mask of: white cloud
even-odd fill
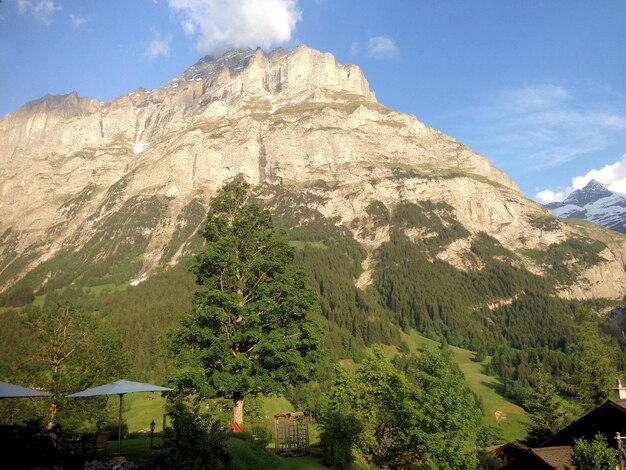
[[[547,189],[539,192],[534,196],[541,202],[546,203],[558,201],[563,201],[572,191],[585,187],[592,179],[597,181],[612,191],[626,194],[626,153],[621,158],[621,159],[614,163],[606,165],[599,169],[592,169],[584,175],[572,178],[571,183],[568,187],[562,190],[553,190]]]
[[[171,34],[164,36],[155,28],[152,28],[153,38],[152,40],[144,52],[144,57],[145,57],[151,60],[156,58],[160,56],[169,57],[170,53],[170,49],[172,38]]]
[[[92,17],[90,16],[83,15],[77,14],[69,14],[69,17],[70,23],[73,27],[77,28],[86,27],[87,24],[91,21]]]
[[[47,25],[51,23],[53,14],[63,9],[61,5],[57,4],[52,0],[17,0],[18,9],[21,14],[29,13]]]
[[[568,191],[555,191],[547,189],[539,192],[535,195],[536,199],[545,204],[553,202],[558,202],[563,200],[571,191],[567,192]]]
[[[353,56],[357,56],[359,52],[360,48],[360,46],[358,42],[353,42],[351,45],[350,50],[350,54]]]
[[[168,0],[169,7],[176,13],[186,34],[195,38],[197,49],[203,53],[217,54],[232,48],[260,47],[265,48],[291,40],[297,22],[301,20],[301,13],[298,8],[297,0]]]
[[[381,36],[371,37],[368,41],[369,56],[376,59],[399,59],[400,55],[400,52],[395,40],[387,36],[382,35]]]
[[[597,181],[612,190],[616,190],[613,186],[623,187],[626,182],[626,153],[620,160],[612,164],[606,165],[599,169],[594,169],[582,176],[578,176],[572,179],[572,187],[575,189],[580,189],[582,188],[593,179]]]

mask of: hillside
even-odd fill
[[[133,358],[135,371],[164,371],[156,356],[158,338],[189,305],[194,282],[186,269],[202,241],[195,233],[202,223],[211,197],[225,182],[242,173],[253,185],[252,201],[269,208],[296,250],[296,262],[304,265],[320,298],[321,315],[317,319],[327,331],[326,348],[348,357],[371,343],[399,344],[401,329],[414,328],[432,338],[446,338],[450,344],[472,349],[501,346],[562,352],[571,345],[574,299],[594,300],[602,311],[619,304],[626,291],[626,236],[553,217],[546,209],[523,196],[510,178],[468,147],[409,116],[379,105],[359,67],[337,63],[331,55],[300,46],[292,51],[233,51],[219,58],[205,58],[157,90],[140,89],[107,103],[70,94],[43,97],[0,119],[0,276],[0,306],[22,306],[37,296],[57,299],[65,287],[86,308],[102,312],[102,321],[121,335]]]

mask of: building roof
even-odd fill
[[[566,445],[573,445],[576,438],[583,438],[590,440],[599,432],[605,435],[610,445],[614,447],[616,444],[613,438],[616,432],[621,432],[623,435],[626,428],[626,399],[612,399],[599,406],[574,422],[543,443],[542,442],[541,447],[559,446]]]
[[[571,461],[573,454],[573,448],[570,446],[557,446],[553,447],[549,447],[537,448],[530,450],[551,466],[558,470],[564,470],[571,467],[572,463]]]
[[[571,458],[572,460],[573,450],[571,446],[557,446],[555,447],[549,447],[530,449],[522,456],[511,463],[502,468],[502,470],[566,470],[572,467]]]

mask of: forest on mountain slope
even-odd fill
[[[626,340],[613,318],[596,316],[582,320],[576,316],[582,303],[559,299],[555,294],[555,285],[569,281],[573,273],[562,263],[573,250],[588,264],[595,263],[602,244],[576,239],[553,246],[543,258],[549,274],[541,278],[516,264],[517,254],[508,250],[486,233],[473,236],[470,256],[482,265],[481,270],[463,271],[433,256],[453,240],[469,236],[467,230],[454,219],[452,209],[444,204],[402,202],[391,209],[374,200],[368,209],[370,226],[388,226],[390,237],[374,254],[376,262],[372,285],[363,290],[356,287],[354,281],[362,272],[361,264],[368,254],[347,229],[324,217],[307,205],[307,196],[284,191],[271,198],[253,198],[253,202],[267,201],[277,226],[283,229],[295,250],[293,263],[304,266],[310,286],[319,295],[319,308],[312,318],[325,330],[323,348],[326,359],[313,378],[324,390],[329,388],[333,375],[333,366],[338,360],[349,358],[360,364],[372,344],[387,344],[402,348],[400,332],[413,327],[430,338],[476,351],[479,357],[492,356],[489,371],[503,378],[506,395],[523,404],[536,380],[536,369],[539,364],[547,372],[558,393],[575,404],[578,400],[572,385],[577,379],[576,353],[580,338],[580,324],[583,320],[587,328],[598,332],[599,342],[609,345],[614,371],[624,370],[626,363]],[[124,350],[128,352],[133,377],[139,380],[164,381],[170,365],[162,352],[161,339],[191,307],[196,284],[189,268],[193,262],[192,256],[202,244],[201,236],[179,236],[187,254],[175,267],[155,273],[137,286],[127,286],[131,274],[119,267],[119,256],[125,255],[124,247],[112,258],[99,260],[97,271],[81,268],[81,276],[71,272],[73,263],[59,255],[48,264],[54,281],[33,290],[28,277],[0,297],[5,306],[0,317],[3,357],[14,359],[19,345],[27,342],[29,331],[19,326],[20,319],[38,310],[42,304],[51,305],[59,301],[72,301],[104,330],[120,337]],[[289,397],[307,407],[315,407],[313,394],[292,389]],[[586,308],[599,312],[618,307],[621,302],[586,302]],[[406,236],[410,228],[420,228],[436,235],[415,240]],[[188,212],[195,223],[198,219],[199,207]],[[6,360],[0,373],[7,375],[10,361]],[[138,254],[137,247],[128,245],[134,260]]]

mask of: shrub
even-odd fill
[[[598,470],[613,469],[617,467],[617,459],[614,450],[608,446],[604,435],[598,432],[592,441],[588,441],[582,438],[575,440],[574,452],[572,462],[577,469]]]
[[[209,468],[217,470],[223,468],[227,459],[226,449],[227,441],[226,433],[219,421],[211,417],[191,409],[181,402],[175,402],[170,407],[170,415],[172,419],[172,427],[166,430],[165,439],[165,444],[169,451],[169,468],[183,468],[191,470]]]
[[[320,438],[320,443],[323,450],[324,459],[324,463],[332,468],[343,469],[349,468],[354,459],[352,452],[353,445],[355,444],[363,428],[363,425],[355,413],[344,411],[331,411],[324,415],[321,424],[323,428]]]
[[[272,442],[273,438],[273,433],[268,427],[264,426],[256,426],[251,429],[252,434],[255,439],[255,445],[261,448],[265,448]]]

